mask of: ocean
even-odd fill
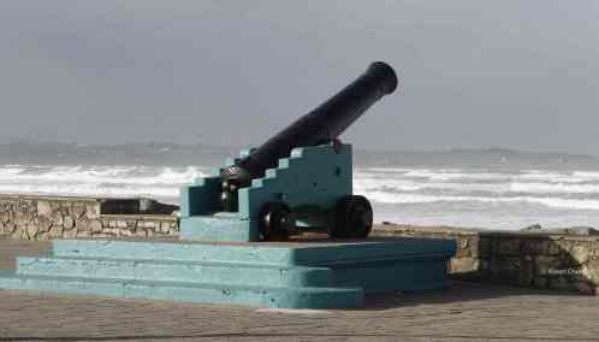
[[[498,149],[484,150],[453,150],[442,152],[378,152],[356,151],[354,175],[354,193],[367,196],[373,204],[376,222],[387,221],[404,224],[425,225],[442,225],[509,230],[520,229],[535,223],[547,227],[599,226],[599,162],[593,156],[538,153],[528,153]],[[75,144],[33,144],[20,142],[0,146],[0,193],[122,197],[150,197],[169,203],[177,203],[179,187],[221,165],[224,156],[233,154],[234,149],[193,146],[184,147],[159,143],[105,147],[83,146]]]

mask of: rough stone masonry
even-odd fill
[[[390,224],[377,227],[376,232],[379,236],[425,237],[431,238],[456,239],[458,249],[455,257],[451,260],[449,268],[456,278],[537,288],[548,288],[575,291],[585,294],[595,294],[599,292],[599,237],[594,229],[562,229],[531,231],[496,231],[477,229],[461,229],[450,227],[417,227]]]
[[[2,195],[0,199],[0,236],[10,237],[14,239],[33,240],[48,240],[53,238],[114,237],[135,237],[176,236],[178,232],[177,216],[173,215],[154,215],[146,213],[140,214],[120,214],[116,215],[101,212],[101,206],[107,199],[71,197],[54,197]]]

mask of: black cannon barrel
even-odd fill
[[[223,169],[221,176],[223,180],[223,201],[230,210],[236,210],[231,202],[236,202],[236,196],[232,196],[238,188],[248,186],[252,179],[262,177],[267,169],[276,166],[279,159],[289,156],[293,148],[298,147],[318,145],[329,142],[339,136],[371,106],[383,96],[391,93],[397,88],[398,82],[397,77],[392,67],[383,62],[373,62],[364,73],[334,96],[312,111],[300,118],[256,149],[248,156],[240,160],[234,165]]]

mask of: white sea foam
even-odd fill
[[[432,181],[441,181],[464,180],[495,180],[508,178],[509,176],[504,174],[498,173],[485,172],[469,173],[458,171],[442,170],[438,171],[426,170],[417,170],[405,172],[404,176],[414,178],[423,178],[428,179]]]
[[[500,172],[487,170],[442,169],[417,169],[395,168],[367,168],[357,170],[356,174],[359,175],[386,178],[390,176],[398,176],[404,178],[438,182],[449,181],[500,181],[511,180],[534,181],[557,183],[591,183],[595,182],[599,183],[599,172],[576,171],[570,172],[565,172],[537,170],[509,171]]]
[[[373,168],[375,169],[358,169],[355,173],[354,190],[369,197],[374,203],[402,205],[415,204],[430,204],[442,210],[447,209],[443,203],[461,203],[468,202],[491,206],[518,203],[540,207],[563,209],[599,210],[599,172],[527,170],[509,171],[449,169],[438,169]]]
[[[547,183],[537,182],[523,183],[515,182],[509,184],[510,190],[514,192],[534,193],[538,194],[549,193],[578,194],[599,194],[599,184],[582,184],[560,183]]]
[[[427,190],[432,191],[449,191],[469,193],[474,191],[491,193],[495,196],[504,195],[508,195],[512,193],[547,194],[582,194],[595,195],[599,196],[599,184],[583,184],[540,182],[533,182],[515,181],[507,180],[501,183],[461,183],[439,182],[422,182],[400,179],[394,179],[384,180],[373,178],[363,177],[365,178],[357,177],[354,184],[355,191],[387,191],[391,193],[410,192],[414,192]]]
[[[451,169],[369,168],[357,168],[354,174],[354,190],[369,197],[373,203],[397,205],[399,212],[402,205],[419,204],[429,204],[429,209],[443,211],[448,203],[478,203],[484,211],[484,205],[494,208],[498,205],[518,203],[544,208],[599,210],[599,172],[578,171],[568,172],[533,170],[510,171]],[[175,201],[180,187],[196,178],[207,174],[209,168],[197,166],[176,167],[81,165],[48,166],[40,165],[0,165],[0,193],[15,193],[121,197],[146,196]]]
[[[148,185],[182,183],[201,176],[206,172],[195,167],[188,167],[182,170],[175,170],[168,167],[164,168],[132,167],[113,166],[109,167],[103,166],[59,166],[50,168],[38,167],[26,169],[20,168],[11,168],[7,170],[3,169],[0,173],[0,182],[60,182],[64,181],[82,183],[89,182],[109,184],[144,184]]]
[[[190,182],[194,179],[206,174],[207,168],[190,166],[182,168],[157,167],[115,166],[9,166],[0,168],[0,192],[7,193],[69,195],[82,196],[103,196],[118,197],[145,196],[163,198],[177,198],[179,187]]]
[[[79,196],[95,196],[118,197],[152,197],[164,199],[170,199],[178,197],[179,189],[176,187],[165,188],[149,187],[130,187],[126,186],[118,187],[111,187],[93,184],[82,184],[71,186],[60,184],[51,185],[47,184],[40,185],[36,184],[26,185],[6,185],[2,184],[0,187],[0,193],[19,194],[35,194],[56,195]]]
[[[476,196],[434,196],[415,194],[393,194],[386,192],[374,191],[372,192],[361,193],[376,202],[390,204],[417,204],[421,203],[458,202],[487,203],[491,204],[512,203],[517,203],[543,205],[551,208],[568,209],[599,210],[599,200],[584,200],[549,197],[543,197],[521,196],[515,197],[495,198]]]

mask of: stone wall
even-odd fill
[[[21,196],[1,195],[0,200],[0,237],[10,237],[14,239],[33,240],[47,240],[53,238],[97,237],[119,237],[134,236],[141,237],[164,236],[173,236],[178,235],[177,216],[167,215],[113,215],[101,213],[100,206],[106,200],[94,198],[29,196]]]
[[[101,215],[100,219],[103,229],[93,236],[96,237],[172,237],[178,236],[179,232],[178,225],[178,221],[176,216],[159,215]]]
[[[455,239],[458,247],[456,255],[450,262],[450,270],[455,278],[539,288],[550,288],[566,290],[573,290],[586,294],[595,294],[599,288],[599,235],[577,235],[576,231],[563,230],[550,232],[494,231],[459,229],[447,227],[414,227],[398,225],[383,225],[376,228],[376,235],[385,236],[404,236]]]

